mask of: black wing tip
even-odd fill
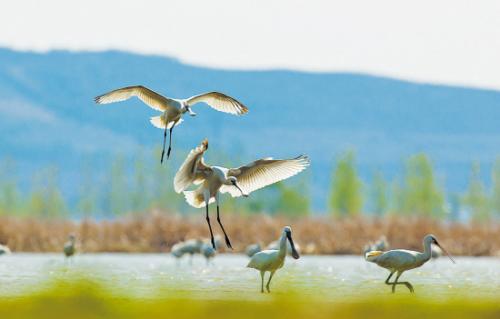
[[[303,163],[307,166],[310,165],[311,162],[309,156],[304,154],[302,154],[293,159]]]
[[[94,102],[97,104],[102,104],[102,98],[103,96],[101,95],[99,96],[98,96],[94,98]]]

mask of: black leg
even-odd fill
[[[398,285],[405,285],[410,291],[412,294],[414,291],[413,286],[408,282],[398,282],[399,277],[402,275],[402,271],[400,274],[399,272],[396,278],[394,283],[393,284],[393,293],[395,290],[395,286]]]
[[[208,204],[207,202],[206,209],[206,220],[208,224],[210,232],[211,240],[212,245],[214,249],[216,249],[215,242],[214,243],[214,238],[210,222],[209,213]]]
[[[164,132],[163,147],[161,155],[161,165],[163,162],[165,151],[166,138],[167,132],[167,128],[166,126]]]
[[[219,212],[219,206],[217,202],[217,220],[222,230],[225,237],[226,246],[231,249],[233,249],[232,247],[229,239],[221,222]]]
[[[391,272],[387,278],[385,282],[385,284],[390,285],[391,285],[393,284],[389,281],[392,276],[393,276],[394,272]]]
[[[170,129],[169,142],[169,147],[167,153],[167,158],[168,160],[170,155],[171,149],[172,137],[172,133],[175,123],[174,123]]]

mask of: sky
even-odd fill
[[[425,0],[413,1],[391,0],[364,1],[310,0],[255,0],[251,1],[217,0],[206,1],[178,0],[171,1],[137,0],[106,1],[102,0],[14,0],[2,2],[0,13],[0,46],[21,50],[45,51],[54,49],[98,51],[116,49],[146,54],[158,54],[177,58],[186,63],[214,68],[237,69],[273,69],[280,68],[320,72],[357,72],[388,76],[415,81],[500,89],[500,1],[492,0]]]

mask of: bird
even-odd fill
[[[381,236],[375,243],[371,242],[365,245],[364,248],[364,254],[365,254],[371,251],[384,251],[388,249],[389,245],[389,244],[385,236]]]
[[[135,96],[147,105],[163,114],[150,118],[150,123],[156,127],[164,130],[163,145],[160,162],[163,163],[167,132],[169,129],[169,145],[167,153],[167,160],[170,156],[172,143],[172,134],[173,128],[182,122],[182,116],[187,112],[192,116],[196,116],[191,107],[196,104],[201,102],[205,103],[215,110],[235,115],[242,115],[248,113],[248,108],[236,99],[219,92],[207,92],[184,99],[178,99],[163,96],[144,86],[139,85],[120,88],[98,96],[93,99],[98,104],[107,104],[126,100]]]
[[[216,250],[210,245],[212,244],[203,243],[203,244],[201,247],[201,251],[202,255],[206,258],[207,265],[208,265],[211,259],[215,257],[216,253]]]
[[[285,226],[280,237],[279,242],[280,243],[279,250],[264,250],[257,253],[252,256],[247,266],[249,268],[253,268],[260,271],[261,277],[261,292],[264,293],[264,277],[266,271],[270,272],[270,276],[266,286],[267,291],[270,292],[270,282],[275,272],[279,269],[283,267],[287,250],[287,239],[290,244],[291,250],[291,254],[294,259],[300,259],[299,253],[296,251],[292,236],[291,226]]]
[[[438,247],[433,245],[431,248],[431,258],[433,259],[437,259],[443,255],[443,251]]]
[[[211,241],[214,249],[216,249],[214,238],[210,222],[208,205],[215,201],[217,206],[217,220],[224,234],[226,246],[232,249],[230,241],[220,219],[219,208],[219,193],[229,193],[233,197],[237,197],[241,196],[248,197],[251,192],[295,175],[302,171],[308,166],[310,162],[307,156],[302,155],[291,159],[277,159],[267,158],[261,159],[237,168],[228,168],[217,166],[210,166],[205,163],[203,157],[208,148],[208,140],[204,139],[201,144],[191,151],[177,172],[174,178],[174,188],[177,193],[183,193],[188,204],[194,207],[199,208],[206,207],[206,220],[209,227]],[[193,184],[199,185],[197,189],[190,191],[185,190]]]
[[[11,252],[10,248],[6,245],[4,245],[0,244],[0,255],[4,255],[11,254]]]
[[[423,240],[424,252],[420,252],[401,249],[391,250],[386,252],[378,251],[373,251],[366,253],[365,258],[367,261],[372,262],[381,267],[388,269],[390,273],[384,284],[392,285],[392,293],[394,293],[397,285],[404,285],[413,293],[415,288],[408,282],[398,282],[399,278],[405,271],[420,267],[431,258],[431,246],[435,245],[441,248],[444,253],[448,256],[453,263],[455,263],[454,259],[449,254],[439,243],[434,235],[429,234],[425,236]],[[389,282],[390,278],[394,275],[394,273],[398,274],[393,282]]]
[[[68,241],[64,244],[63,251],[66,258],[72,257],[75,253],[76,252],[75,243],[76,237],[72,234],[71,233],[68,237]]]
[[[268,245],[266,248],[266,249],[271,250],[279,250],[280,245],[280,241],[278,240],[277,240],[268,244]],[[295,250],[299,253],[301,253],[300,245],[297,243],[295,243]],[[290,243],[287,243],[288,253],[289,255],[291,252],[291,250]]]
[[[196,254],[200,254],[201,252],[201,248],[203,244],[203,241],[199,239],[188,239],[188,240],[177,243],[173,245],[171,250],[171,254],[178,259],[182,257],[183,255],[188,254],[190,255],[189,263],[192,264],[192,260],[194,255]]]
[[[260,244],[256,243],[257,244],[252,244],[247,246],[245,250],[245,254],[249,257],[251,258],[254,255],[262,250]]]

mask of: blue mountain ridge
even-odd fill
[[[0,157],[14,158],[20,167],[22,184],[29,185],[34,172],[50,164],[58,164],[63,187],[70,197],[77,192],[79,180],[77,176],[83,158],[94,158],[93,169],[98,172],[106,170],[109,156],[116,153],[133,154],[136,150],[160,145],[163,133],[149,124],[149,117],[158,114],[135,99],[117,104],[98,106],[94,104],[93,97],[119,87],[141,84],[167,96],[186,97],[203,92],[215,90],[234,96],[249,107],[250,112],[242,118],[216,112],[203,105],[195,106],[196,118],[187,117],[182,125],[174,130],[174,154],[178,162],[206,136],[210,141],[210,152],[221,152],[236,160],[232,164],[242,164],[257,158],[271,156],[278,158],[293,157],[304,153],[311,157],[310,188],[315,210],[324,211],[335,157],[347,150],[355,150],[360,175],[368,184],[375,169],[381,169],[389,180],[402,173],[406,157],[419,152],[428,153],[435,165],[439,180],[449,191],[464,191],[473,160],[481,162],[484,181],[489,184],[489,170],[500,150],[500,91],[417,83],[362,74],[344,73],[312,73],[283,70],[254,71],[220,70],[186,65],[175,59],[113,51],[101,52],[78,52],[56,51],[45,53],[20,52],[0,48]]]

